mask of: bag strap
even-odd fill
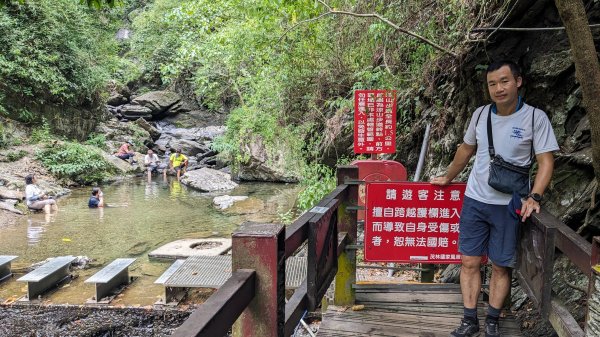
[[[491,160],[495,155],[495,151],[493,143],[492,125],[491,122],[491,104],[488,109],[487,124],[488,149]]]
[[[481,107],[479,114],[476,121],[475,128],[476,129],[478,125],[481,115],[485,107],[484,105],[483,107]]]
[[[532,165],[533,163],[533,159],[535,158],[534,145],[535,137],[534,133],[535,127],[534,123],[535,119],[535,112],[536,108],[534,107],[532,114],[532,133],[531,150],[531,154],[530,161]]]
[[[495,151],[493,143],[493,137],[491,119],[491,104],[489,109],[488,107],[487,127],[488,145],[488,150],[491,158],[495,156]],[[536,108],[534,107],[532,114],[532,138],[530,156],[530,165],[532,164],[535,156],[534,147],[534,130],[535,112]]]

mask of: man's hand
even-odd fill
[[[440,176],[438,177],[433,177],[430,181],[430,183],[434,185],[445,186],[451,183],[451,179],[445,176]]]
[[[533,212],[539,213],[541,207],[539,203],[532,198],[528,198],[522,203],[521,213],[520,213],[522,217],[521,221],[525,221]]]

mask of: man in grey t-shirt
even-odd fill
[[[488,114],[491,119],[494,151],[508,162],[520,166],[531,164],[531,148],[532,144],[538,165],[538,170],[530,193],[522,203],[521,215],[523,221],[534,212],[539,213],[542,196],[551,179],[554,165],[553,151],[559,150],[549,119],[543,111],[525,104],[518,94],[518,90],[523,83],[519,67],[512,61],[501,61],[490,64],[486,73],[488,89],[493,104],[476,109],[465,135],[445,175],[433,178],[430,183],[437,185],[447,185],[465,168],[472,155],[476,155],[475,162],[467,183],[464,202],[460,220],[459,251],[462,256],[462,262],[460,280],[464,306],[464,316],[460,325],[450,335],[456,337],[479,336],[479,322],[477,316],[477,300],[481,286],[480,265],[482,256],[487,255],[492,263],[489,305],[485,325],[485,337],[500,336],[498,322],[501,308],[510,288],[510,270],[513,266],[517,241],[517,222],[506,208],[513,196],[496,190],[488,184],[490,157],[488,149],[487,126]]]

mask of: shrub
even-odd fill
[[[53,139],[50,127],[47,121],[44,118],[42,125],[33,129],[30,139],[30,141],[32,144],[47,142]]]
[[[87,145],[95,146],[96,147],[104,150],[108,150],[108,148],[106,144],[106,139],[105,135],[101,134],[90,134],[88,138],[85,143]]]
[[[318,203],[322,198],[333,190],[336,186],[336,177],[333,169],[321,164],[312,164],[307,166],[303,169],[302,176],[303,178],[301,184],[305,188],[298,194],[297,207],[301,210],[308,210]]]
[[[8,162],[13,162],[18,160],[22,158],[28,154],[28,152],[23,150],[18,150],[20,151],[10,152],[6,154],[6,158]]]
[[[36,158],[53,174],[61,179],[70,179],[81,184],[88,184],[100,182],[107,178],[108,174],[113,172],[113,168],[103,157],[100,151],[96,148],[76,143],[67,142],[50,147],[48,147],[36,154]]]

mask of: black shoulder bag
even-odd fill
[[[488,146],[490,158],[490,166],[488,184],[493,188],[501,192],[508,194],[516,193],[522,197],[528,196],[530,189],[530,170],[534,156],[534,149],[533,145],[534,137],[534,129],[535,107],[532,114],[532,132],[531,155],[530,164],[525,166],[520,166],[512,164],[504,160],[501,156],[496,154],[493,144],[493,139],[490,108],[488,111],[487,126]]]

